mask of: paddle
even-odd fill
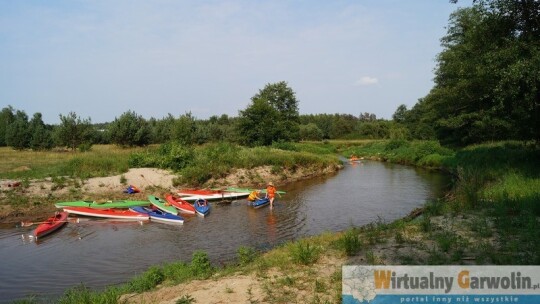
[[[28,227],[37,224],[50,223],[49,221],[37,222],[24,222],[24,221],[20,223],[20,227]],[[70,219],[63,221],[53,221],[56,222],[66,222],[75,223],[79,223],[79,218],[73,218],[75,219]]]

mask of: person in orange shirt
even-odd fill
[[[271,182],[269,182],[266,189],[266,197],[269,198],[270,204],[270,208],[273,208],[273,204],[276,192],[276,188],[275,188],[273,183]]]

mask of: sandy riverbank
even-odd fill
[[[10,223],[41,218],[45,218],[55,210],[54,203],[58,201],[91,200],[101,201],[125,199],[146,200],[146,195],[153,195],[162,196],[166,193],[173,192],[180,188],[190,188],[190,185],[174,185],[174,181],[177,175],[170,171],[153,168],[132,168],[126,173],[114,176],[89,178],[85,180],[68,178],[61,178],[25,181],[15,180],[0,180],[0,223]],[[215,180],[210,180],[202,187],[264,187],[266,182],[273,181],[278,187],[292,182],[309,178],[333,173],[339,170],[342,166],[331,166],[324,168],[297,168],[293,171],[285,170],[278,173],[272,171],[271,165],[250,169],[234,169],[228,176]],[[133,185],[140,189],[141,193],[129,195],[123,192],[129,185]]]

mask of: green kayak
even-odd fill
[[[176,215],[178,214],[178,210],[167,202],[160,198],[150,195],[149,194],[148,198],[151,204],[155,206],[157,208],[167,213],[173,214]]]
[[[250,193],[255,190],[260,190],[258,189],[241,188],[231,187],[227,187],[225,191],[237,192]],[[276,193],[280,194],[284,194],[287,192],[283,191],[276,191]],[[266,189],[260,189],[261,193],[266,193]]]
[[[151,202],[147,201],[120,200],[115,201],[106,201],[102,202],[90,201],[81,201],[63,202],[59,202],[55,204],[55,208],[72,207],[85,207],[102,209],[113,208],[128,208],[138,206],[149,206]]]

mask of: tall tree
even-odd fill
[[[266,99],[258,98],[260,99],[252,99],[251,104],[244,110],[240,112],[237,127],[241,142],[246,145],[256,146],[265,145],[270,145],[278,139],[278,130],[274,127],[279,115],[276,109],[269,104]]]
[[[0,146],[6,146],[6,134],[8,126],[13,122],[15,117],[14,112],[13,106],[9,106],[4,108],[0,111]]]
[[[462,145],[489,140],[512,139],[540,139],[540,2],[531,0],[481,0],[474,3],[473,7],[456,10],[451,16],[447,34],[442,39],[443,50],[438,57],[434,89],[424,99],[424,109],[430,109],[426,112],[434,114],[430,123],[434,125],[439,139],[444,143],[458,145]]]
[[[13,120],[7,127],[6,132],[6,144],[18,150],[29,148],[30,140],[30,134],[28,118],[27,114],[23,111],[17,110]]]
[[[74,151],[82,144],[90,144],[93,136],[93,129],[90,118],[85,119],[81,119],[75,112],[71,112],[66,116],[59,114],[61,122],[60,124],[56,129],[55,135],[59,145],[66,146],[70,148]]]
[[[29,123],[29,133],[31,137],[29,145],[33,150],[47,150],[53,147],[52,131],[45,125],[42,119],[42,114],[38,112],[39,113],[35,113]]]
[[[109,127],[111,142],[123,147],[142,146],[149,144],[150,140],[151,131],[147,122],[142,116],[136,114],[134,111],[129,110],[114,120]]]
[[[178,141],[184,144],[193,144],[196,138],[195,133],[197,130],[195,119],[191,113],[192,112],[187,112],[179,117],[175,122],[174,127],[173,135],[173,139]]]
[[[404,123],[406,118],[407,110],[407,108],[405,104],[401,104],[396,110],[392,116],[393,120],[398,123]]]
[[[252,102],[256,100],[264,100],[272,107],[273,107],[278,115],[275,119],[273,126],[276,136],[275,140],[280,141],[296,141],[299,137],[299,129],[300,121],[299,116],[298,101],[295,96],[295,92],[291,89],[285,81],[282,81],[277,83],[269,83],[261,90],[251,98]]]

